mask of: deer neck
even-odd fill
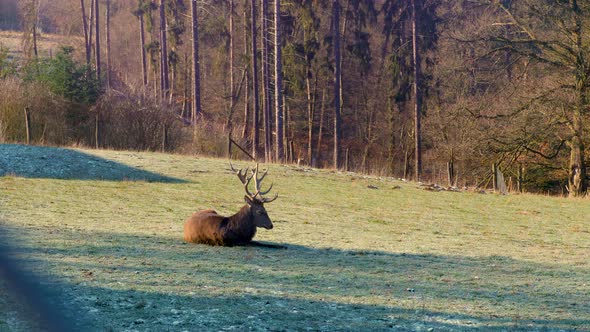
[[[253,217],[251,211],[250,205],[244,205],[238,212],[229,218],[229,224],[231,228],[236,229],[240,229],[255,228],[253,221]]]

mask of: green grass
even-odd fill
[[[32,270],[57,278],[55,288],[66,307],[82,312],[85,321],[93,330],[270,330],[274,331],[395,330],[590,330],[590,200],[538,196],[421,191],[414,183],[271,164],[267,181],[272,183],[280,198],[266,206],[276,228],[257,232],[256,240],[287,245],[287,250],[250,247],[221,248],[182,243],[182,221],[197,209],[214,208],[223,215],[236,212],[243,204],[243,190],[236,176],[231,173],[226,160],[152,153],[76,150],[111,162],[102,170],[108,180],[98,179],[96,168],[90,175],[81,167],[70,167],[70,173],[42,171],[37,177],[29,170],[21,178],[22,167],[0,159],[0,167],[8,176],[0,177],[0,217],[12,240],[22,248],[17,257],[24,259]],[[126,180],[120,170],[140,169],[148,180]],[[119,165],[116,178],[107,174],[114,165]]]

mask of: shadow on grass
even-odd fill
[[[67,316],[85,315],[84,322],[93,330],[207,330],[338,331],[427,330],[431,328],[436,331],[475,330],[497,331],[512,330],[545,330],[576,331],[590,328],[590,305],[587,301],[588,295],[568,286],[574,281],[586,280],[589,271],[520,261],[505,257],[477,257],[395,254],[378,251],[362,251],[314,248],[287,244],[287,250],[253,247],[236,247],[228,248],[186,244],[175,238],[65,229],[51,229],[56,240],[43,248],[30,247],[20,250],[25,257],[35,257],[26,264],[38,269],[47,264],[67,281],[62,285],[60,298],[74,313]],[[443,303],[435,309],[430,308],[432,303]],[[33,233],[48,231],[38,227]]]
[[[143,170],[71,149],[48,147],[7,144],[0,144],[0,176],[13,175],[29,178],[42,178],[76,180],[134,181],[160,182],[171,183],[182,183],[187,181]]]

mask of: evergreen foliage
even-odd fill
[[[54,93],[64,97],[70,101],[87,105],[95,104],[100,95],[100,87],[93,70],[86,65],[77,64],[73,59],[72,54],[74,50],[72,47],[63,47],[52,59],[43,59],[31,65],[27,69],[27,80],[31,81],[34,80],[43,83]]]

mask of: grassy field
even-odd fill
[[[40,57],[49,57],[59,51],[61,46],[73,46],[80,54],[79,50],[83,49],[83,38],[69,36],[71,37],[49,34],[40,34],[38,38],[38,49]],[[23,43],[22,39],[24,33],[16,31],[0,31],[0,46],[9,50],[9,57],[19,59],[22,57]]]
[[[243,206],[243,188],[225,160],[151,153],[78,150],[0,145],[0,194],[0,226],[18,248],[12,255],[23,260],[28,268],[44,277],[69,317],[90,330],[110,331],[405,331],[487,330],[558,331],[590,331],[590,200],[525,195],[507,195],[426,191],[410,182],[272,164],[267,178],[280,197],[266,207],[275,224],[274,230],[260,230],[255,240],[285,245],[287,249],[248,247],[223,248],[182,243],[182,221],[197,209],[214,208],[222,214],[231,214]],[[0,301],[0,331],[27,331],[31,325],[19,317],[12,298]]]

